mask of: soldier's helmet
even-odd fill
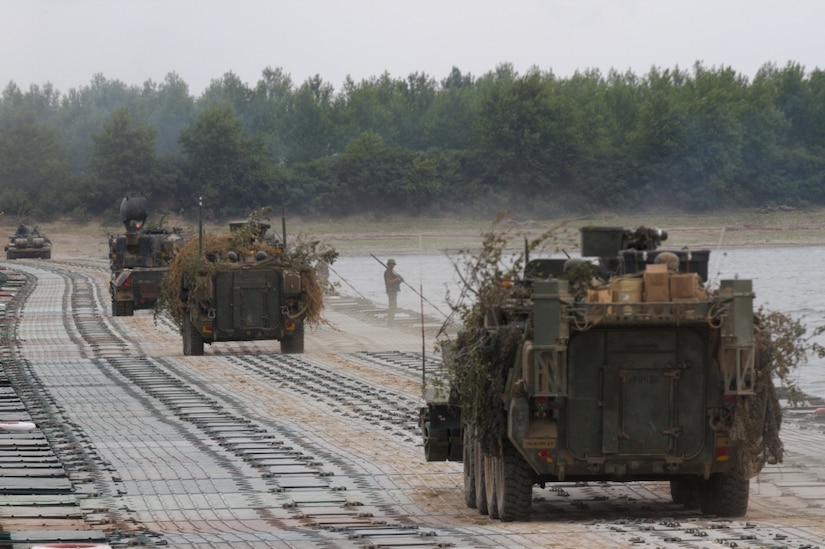
[[[662,252],[655,257],[654,263],[659,264],[666,264],[669,272],[679,272],[679,265],[680,261],[678,255],[672,252]]]

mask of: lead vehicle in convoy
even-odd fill
[[[147,214],[145,198],[134,198],[124,198],[120,207],[120,213],[125,229],[125,234],[109,235],[109,255],[111,276],[110,287],[112,315],[117,316],[132,316],[135,310],[153,308],[159,297],[163,280],[168,271],[169,265],[176,252],[184,243],[183,233],[181,229],[168,230],[161,227],[146,227]]]
[[[669,481],[673,502],[699,507],[703,513],[721,516],[744,516],[748,505],[749,481],[771,457],[766,444],[778,449],[778,407],[769,372],[762,371],[754,325],[753,294],[751,280],[723,280],[715,290],[706,286],[709,250],[663,252],[657,248],[667,234],[642,227],[633,231],[612,227],[582,228],[582,255],[593,260],[528,260],[522,279],[515,281],[496,303],[480,305],[480,323],[467,329],[445,347],[443,367],[426,373],[424,395],[427,405],[419,412],[426,459],[463,461],[465,504],[500,520],[526,520],[530,515],[533,485],[564,481]],[[577,278],[571,275],[583,267],[586,276]],[[586,289],[574,282],[584,280]]]
[[[9,237],[9,243],[5,245],[6,259],[10,260],[24,258],[29,258],[50,259],[52,244],[50,240],[35,227],[32,229],[24,225],[20,225],[14,234]]]

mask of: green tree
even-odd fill
[[[93,136],[94,145],[91,166],[91,170],[97,181],[99,192],[95,193],[99,201],[90,203],[88,207],[103,209],[116,206],[124,196],[146,196],[151,188],[155,166],[154,140],[156,133],[154,129],[135,122],[130,112],[124,108],[114,111],[109,121],[104,123],[100,133]]]
[[[283,139],[286,146],[286,162],[290,164],[299,163],[330,156],[338,151],[338,141],[336,137],[336,126],[333,116],[333,88],[317,75],[306,80],[298,89],[294,95],[291,109],[288,113],[286,123],[287,132]]]
[[[347,206],[353,211],[363,212],[370,211],[393,212],[403,209],[405,196],[417,196],[422,189],[420,178],[410,178],[410,170],[413,165],[414,153],[397,147],[388,147],[379,134],[366,132],[347,145],[345,152],[336,157],[337,176],[346,192],[344,196],[348,198]],[[423,186],[432,185],[429,180]]]
[[[435,96],[431,105],[423,116],[423,125],[422,132],[427,146],[450,150],[463,150],[478,148],[478,137],[477,126],[480,113],[478,96],[472,75],[462,74],[459,69],[454,67],[450,75],[441,82],[441,89]]]
[[[212,211],[219,215],[238,215],[267,204],[273,198],[271,186],[272,176],[271,166],[267,159],[264,143],[257,137],[244,138],[242,123],[229,104],[216,103],[203,110],[193,123],[182,130],[180,140],[186,155],[186,177],[190,183],[187,192],[195,200],[194,194],[200,195]]]
[[[680,100],[685,109],[685,116],[678,144],[672,152],[670,192],[676,202],[672,205],[693,209],[705,209],[727,204],[739,204],[744,195],[737,186],[737,176],[741,166],[742,130],[741,124],[742,106],[746,97],[746,80],[729,68],[709,70],[697,63],[692,76],[686,81]]]
[[[288,148],[286,142],[288,115],[293,109],[295,91],[291,77],[280,68],[267,67],[264,71],[253,92],[249,107],[250,114],[249,121],[249,131],[259,136],[264,142],[267,153],[271,162],[276,165],[286,161],[288,154]]]
[[[0,105],[0,211],[23,218],[49,218],[60,212],[62,208],[60,189],[67,187],[70,181],[70,172],[55,128],[41,120],[47,118],[54,106],[49,91],[42,95],[39,88],[34,87],[27,93],[23,93],[15,84],[11,84],[3,91],[3,99]]]
[[[181,155],[181,149],[178,140],[180,131],[193,120],[195,109],[195,103],[189,92],[188,86],[176,73],[172,72],[166,75],[163,82],[157,85],[150,81],[145,83],[140,99],[139,120],[136,114],[136,121],[140,121],[156,130],[155,153],[159,156],[173,157]]]

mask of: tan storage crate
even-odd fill
[[[694,273],[685,273],[683,274],[673,274],[670,278],[670,291],[671,297],[675,300],[683,300],[698,299],[698,293],[700,286],[700,278],[698,274]]]
[[[588,289],[585,299],[589,303],[612,303],[612,298],[611,289]]]
[[[622,277],[614,279],[610,283],[610,287],[612,294],[612,301],[618,303],[634,303],[642,301],[642,296],[643,282],[641,278],[637,277]]]
[[[666,302],[670,300],[670,287],[669,280],[671,276],[667,269],[667,265],[663,264],[651,264],[646,266],[644,274],[644,301],[649,302]]]

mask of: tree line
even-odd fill
[[[767,63],[750,79],[728,67],[708,68],[697,62],[690,70],[653,68],[647,73],[583,71],[563,79],[537,68],[520,75],[507,63],[477,77],[455,68],[441,81],[419,72],[400,79],[387,73],[357,82],[347,78],[339,91],[316,75],[297,85],[281,68],[267,68],[253,87],[230,72],[217,79],[196,99],[180,76],[170,72],[162,82],[131,86],[97,74],[87,86],[62,93],[49,84],[22,90],[11,81],[0,97],[0,210],[20,218],[45,219],[60,215],[116,217],[123,196],[146,196],[154,212],[192,212],[201,196],[207,213],[217,219],[241,215],[263,206],[285,204],[291,213],[308,216],[458,214],[487,215],[504,208],[532,214],[658,208],[687,211],[777,205],[825,205],[825,72],[791,62],[782,67]]]

